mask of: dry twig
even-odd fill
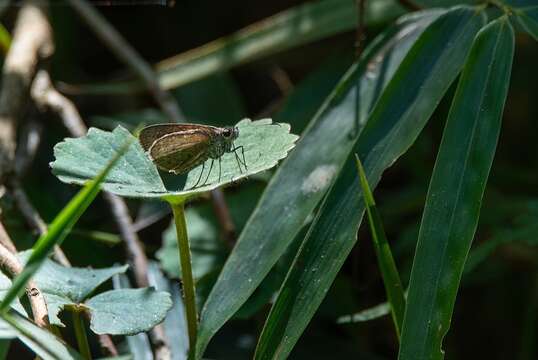
[[[31,307],[35,323],[41,327],[47,327],[49,324],[47,306],[43,295],[34,282],[35,281],[29,281],[26,287],[26,291]],[[2,224],[0,222],[0,233],[2,237],[7,236],[7,240],[5,239],[0,242],[0,267],[5,274],[12,279],[21,273],[24,268],[16,256],[16,252],[12,252],[2,244],[7,243],[12,243]]]
[[[130,67],[139,78],[143,80],[149,90],[165,114],[167,114],[173,122],[180,122],[182,118],[180,110],[171,94],[161,88],[156,75],[153,69],[119,33],[116,29],[107,22],[105,18],[98,13],[95,8],[83,0],[68,0],[68,1],[95,33],[109,48],[114,54],[118,58]]]
[[[4,181],[5,176],[13,171],[16,142],[16,129],[20,117],[24,112],[28,92],[33,79],[36,73],[39,62],[51,55],[53,51],[52,32],[41,5],[40,1],[27,1],[21,9],[15,26],[13,39],[11,47],[5,59],[2,74],[2,81],[0,89],[0,183]]]
[[[51,55],[53,51],[52,31],[44,13],[43,2],[35,0],[36,1],[26,1],[21,8],[16,22],[12,44],[6,56],[2,72],[2,79],[0,91],[0,183],[4,183],[9,178],[14,180],[15,172],[16,129],[27,102],[29,89],[38,68],[39,63]],[[16,257],[16,248],[1,223],[0,226],[0,244],[0,267],[12,277],[22,272],[22,266]],[[42,295],[33,282],[28,282],[27,291],[36,323],[41,326],[48,326],[48,316],[46,304]]]
[[[32,89],[32,96],[39,109],[48,109],[58,114],[64,125],[72,136],[79,137],[85,135],[87,131],[87,127],[80,115],[75,105],[71,101],[56,90],[53,86],[49,76],[45,71],[40,71],[36,76],[35,82]],[[111,208],[122,238],[125,243],[128,257],[138,287],[144,287],[148,286],[148,280],[147,276],[148,268],[148,261],[137,233],[133,226],[133,221],[129,213],[128,208],[125,202],[122,198],[110,193],[105,193],[105,197]],[[160,359],[170,359],[170,353],[162,325],[158,325],[151,332],[153,342],[156,348],[156,357]],[[100,337],[101,345],[111,345],[111,340]]]

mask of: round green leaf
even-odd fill
[[[238,147],[243,146],[247,170],[240,168],[234,153],[227,153],[222,156],[220,175],[218,160],[214,162],[212,170],[208,175],[211,160],[207,161],[202,178],[202,184],[207,179],[204,185],[193,188],[199,177],[203,167],[202,165],[192,170],[185,176],[174,176],[167,174],[161,178],[157,169],[138,142],[133,143],[126,153],[108,175],[102,185],[105,190],[119,195],[131,197],[162,198],[172,199],[176,197],[187,198],[237,181],[275,166],[278,161],[286,157],[289,150],[293,148],[298,136],[289,133],[291,127],[287,124],[273,123],[271,119],[256,120],[244,119],[237,124],[240,134],[234,145]],[[134,136],[119,125],[112,133],[93,128],[84,137],[65,140],[54,147],[55,161],[50,164],[54,174],[63,182],[82,185],[88,180],[96,176],[106,163],[128,138]]]
[[[156,291],[152,288],[144,288],[142,289],[120,289],[108,291],[98,295],[88,300],[84,305],[88,308],[91,315],[91,322],[90,326],[93,331],[98,334],[127,335],[131,335],[150,330],[153,327],[163,321],[167,311],[173,306],[169,292]]]

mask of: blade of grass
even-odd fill
[[[0,48],[3,54],[7,54],[7,52],[11,44],[11,36],[5,27],[0,22]]]
[[[399,357],[400,360],[440,359],[444,357],[442,341],[449,328],[458,288],[466,260],[477,226],[482,198],[498,141],[503,110],[509,84],[514,48],[514,33],[507,17],[503,16],[483,28],[476,37],[458,84],[443,135],[427,196],[411,275]]]
[[[213,41],[204,45],[163,61],[156,65],[160,85],[165,89],[175,88],[213,73],[220,72],[235,66],[249,62],[295,47],[353,29],[357,22],[357,13],[351,0],[325,0],[305,4],[292,8],[253,24],[230,36]],[[375,25],[394,18],[403,13],[403,9],[394,0],[377,0],[368,2],[369,7],[366,15],[367,25]],[[125,82],[84,85],[78,85],[72,89],[75,93],[96,94],[125,94],[144,89],[138,81],[127,81]]]
[[[354,148],[363,161],[369,183],[374,186],[378,183],[383,172],[412,145],[443,96],[461,69],[474,37],[484,22],[484,14],[476,8],[463,6],[453,8],[439,16],[422,34],[414,44],[376,104]],[[323,203],[296,257],[269,315],[258,344],[256,359],[282,359],[288,355],[318,308],[357,239],[357,232],[364,210],[364,205],[356,172],[354,156],[350,155],[344,168]]]
[[[72,311],[73,322],[78,348],[83,357],[88,360],[92,358],[84,322],[81,312],[76,309]]]
[[[23,270],[13,281],[12,285],[6,294],[3,300],[0,304],[0,312],[6,312],[10,307],[11,302],[23,291],[27,283],[40,267],[56,245],[60,245],[78,220],[96,197],[100,190],[100,185],[117,162],[130,146],[135,138],[131,136],[119,149],[104,169],[100,172],[98,176],[88,182],[62,210],[56,217],[48,229],[48,231],[41,236],[33,247],[32,252]]]
[[[362,191],[369,222],[373,242],[386,293],[398,339],[400,339],[401,329],[403,322],[405,307],[405,297],[404,292],[400,278],[382,223],[380,215],[377,208],[361,162],[357,154],[356,157],[356,162]]]
[[[353,146],[352,134],[356,136],[364,125],[368,113],[406,54],[419,35],[439,14],[429,12],[418,15],[412,19],[403,19],[384,33],[367,48],[360,62],[352,66],[324,103],[303,134],[295,149],[279,168],[271,180],[254,212],[240,236],[202,310],[197,346],[197,356],[201,356],[210,339],[217,331],[241,306],[255,290],[292,242],[337,175]]]
[[[25,317],[11,308],[9,311],[0,314],[1,318],[7,322],[13,330],[17,333],[17,337],[31,349],[41,358],[45,360],[82,360],[83,358],[75,351],[47,330],[39,327]]]
[[[513,9],[513,13],[516,15],[516,19],[526,32],[530,35],[536,40],[538,40],[538,6],[528,6],[530,7],[517,8]]]

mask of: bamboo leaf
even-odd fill
[[[538,41],[538,6],[530,6],[528,7],[514,9],[514,13],[516,14],[516,18],[521,25],[534,39]]]
[[[358,172],[367,214],[377,258],[389,304],[398,339],[400,337],[405,308],[405,297],[400,277],[385,234],[380,215],[378,211],[362,165],[358,156],[356,157]]]
[[[410,280],[408,300],[403,329],[399,359],[443,359],[442,341],[449,328],[454,304],[465,263],[477,226],[482,198],[494,155],[500,130],[502,114],[509,84],[514,48],[514,32],[506,16],[492,22],[477,35],[460,79],[447,121],[429,188],[424,211]]]
[[[411,146],[448,88],[461,69],[473,39],[484,22],[483,14],[472,7],[455,7],[438,17],[422,34],[414,44],[377,102],[353,150],[363,159],[368,182],[374,187],[378,182],[384,170]],[[356,236],[364,209],[353,156],[349,156],[346,165],[324,202],[290,270],[270,313],[259,341],[256,355],[257,359],[279,359],[286,358],[311,319],[356,241]]]
[[[388,302],[384,302],[379,304],[363,310],[353,314],[340,316],[337,320],[337,324],[344,324],[361,322],[365,322],[369,321],[383,317],[387,315],[391,312],[391,307]]]
[[[216,40],[199,47],[165,60],[156,65],[160,85],[165,89],[175,88],[213,73],[224,71],[232,67],[249,62],[295,47],[331,36],[346,31],[354,29],[357,23],[357,12],[354,3],[347,0],[325,0],[304,4],[287,10],[249,26],[230,36]],[[369,3],[365,17],[367,25],[375,25],[396,17],[404,11],[394,0],[377,0]],[[77,93],[98,94],[124,94],[143,89],[140,83],[133,81],[126,82],[85,85],[78,85],[73,88]]]
[[[391,78],[407,52],[424,28],[439,15],[438,11],[417,14],[410,18],[403,18],[374,42],[366,51],[362,60],[351,67],[322,106],[305,131],[295,149],[273,177],[226,263],[202,310],[198,342],[197,356],[201,356],[210,339],[217,331],[241,306],[249,297],[292,242],[337,175],[353,146],[354,141],[364,124],[366,117],[385,85]]]

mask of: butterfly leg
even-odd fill
[[[202,163],[202,168],[199,176],[196,183],[195,184],[192,188],[196,188],[200,181],[203,174],[203,173],[205,166],[205,162]]]
[[[222,181],[221,180],[221,158],[223,157],[219,157],[218,159],[219,169],[219,173],[218,182]]]
[[[248,168],[246,164],[246,162],[244,152],[244,147],[242,146],[237,146],[232,149],[233,152],[234,150],[234,153],[239,164],[242,164],[245,168],[246,171]],[[237,155],[237,150],[239,150],[240,148],[243,160],[241,163],[241,161],[238,154]],[[241,171],[241,167],[239,165],[240,169]]]
[[[209,171],[203,184],[202,185],[202,186],[206,185],[212,170],[213,165],[214,163],[214,159],[211,159],[211,163],[210,166]]]

